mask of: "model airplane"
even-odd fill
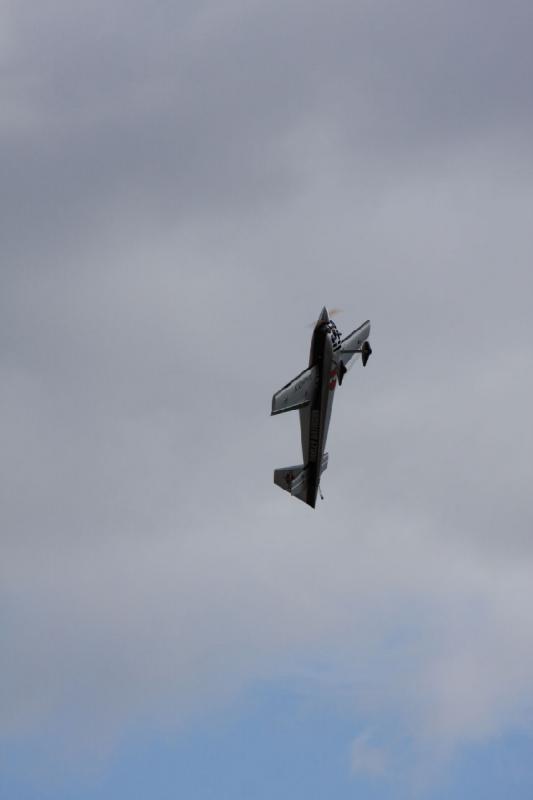
[[[274,395],[272,401],[272,415],[299,409],[303,458],[303,464],[274,470],[274,483],[314,508],[320,488],[320,478],[328,463],[328,454],[325,450],[334,394],[337,382],[341,385],[347,371],[360,354],[365,367],[372,352],[368,339],[370,332],[370,324],[368,320],[343,339],[324,306],[314,329],[311,345],[309,367]]]

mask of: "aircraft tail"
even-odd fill
[[[308,469],[303,464],[287,467],[274,470],[274,483],[283,489],[287,491],[293,496],[307,503],[308,485]],[[324,453],[322,458],[320,474],[322,474],[327,467],[328,461],[328,453]]]
[[[301,499],[305,498],[307,486],[306,473],[306,469],[303,464],[297,465],[274,470],[274,483],[291,494]]]

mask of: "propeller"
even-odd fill
[[[341,313],[343,313],[343,309],[338,307],[333,307],[335,308],[328,309],[328,315],[330,318],[336,316]],[[307,327],[312,328],[316,325],[318,320],[314,320],[316,321],[309,323]]]

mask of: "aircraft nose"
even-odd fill
[[[324,323],[322,322],[327,322],[329,321],[329,317],[328,312],[326,307],[324,306],[319,317],[319,322]]]

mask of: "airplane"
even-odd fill
[[[334,394],[337,383],[341,386],[346,373],[361,354],[362,363],[365,367],[372,352],[368,339],[370,332],[370,320],[365,322],[343,339],[325,306],[314,327],[311,344],[309,367],[273,395],[271,416],[293,410],[299,410],[303,464],[278,469],[274,470],[274,483],[314,509],[318,493],[323,498],[320,488],[321,475],[327,467],[329,455],[325,450]]]

